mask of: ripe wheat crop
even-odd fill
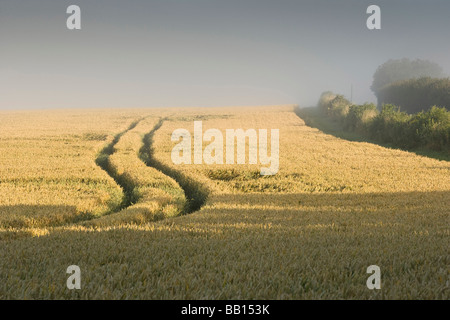
[[[0,298],[57,299],[388,299],[449,299],[449,241],[450,163],[368,143],[345,141],[307,126],[294,112],[293,106],[270,107],[160,109],[76,111],[31,113],[21,112],[2,113],[0,119],[0,189],[2,193],[0,208]],[[260,176],[261,165],[173,165],[171,133],[180,127],[193,131],[193,121],[202,121],[204,129],[280,129],[280,169],[275,176]],[[66,267],[74,264],[79,265],[82,273],[82,289],[70,291],[66,286]],[[382,274],[382,290],[368,290],[366,268],[374,264],[380,266]],[[107,158],[108,172],[102,169],[95,161],[102,149],[113,141],[117,140]],[[122,208],[124,197],[131,201]]]
[[[121,136],[119,141],[114,147],[113,153],[109,158],[106,165],[113,174],[121,183],[125,190],[128,203],[128,206],[116,213],[104,216],[100,218],[87,221],[84,226],[108,226],[117,225],[128,223],[136,223],[141,224],[149,221],[158,220],[168,216],[175,216],[181,214],[186,204],[186,199],[183,191],[176,181],[162,173],[156,169],[148,166],[140,159],[140,154],[145,134],[151,131],[157,124],[159,120],[157,117],[141,119],[136,126]]]

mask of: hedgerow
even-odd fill
[[[392,104],[383,104],[380,112],[375,105],[368,103],[361,105],[353,105],[341,95],[337,95],[330,92],[325,92],[321,97],[319,101],[318,106],[326,115],[341,125],[343,130],[361,134],[371,139],[384,143],[388,143],[401,148],[411,149],[412,148],[424,148],[432,150],[450,152],[450,112],[444,107],[433,106],[428,110],[419,112],[412,115],[400,110],[400,107]]]
[[[380,106],[384,104],[394,104],[400,106],[405,111],[411,114],[417,113],[421,111],[425,111],[430,110],[433,106],[446,107],[450,106],[450,78],[436,78],[424,77],[417,79],[412,79],[395,82],[387,85],[379,89],[376,93],[377,98]]]

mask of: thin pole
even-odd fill
[[[351,102],[353,105],[353,84],[351,84]]]

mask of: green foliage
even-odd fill
[[[398,147],[407,149],[423,147],[432,150],[443,151],[450,152],[450,113],[446,108],[434,106],[427,111],[422,111],[413,115],[400,111],[400,107],[392,104],[384,104],[380,113],[374,104],[367,103],[362,105],[353,105],[341,95],[335,95],[332,100],[321,99],[318,103],[323,102],[319,107],[324,113],[332,119],[338,122],[342,127],[346,131],[359,133],[371,139],[385,143],[391,144]],[[331,92],[326,94],[329,97],[334,96]]]
[[[336,98],[336,94],[335,94],[330,91],[329,91],[322,93],[322,94],[319,100],[318,105],[319,108],[324,111],[327,111],[329,107],[332,100]]]
[[[391,143],[400,147],[406,148],[411,147],[413,141],[406,132],[408,131],[408,121],[410,120],[410,116],[404,112],[401,112],[399,107],[391,104],[382,105],[382,110],[374,119],[368,131],[371,138],[384,143]]]
[[[424,77],[431,77],[438,78],[443,76],[442,68],[438,64],[428,61],[419,59],[414,61],[404,58],[405,59],[390,60],[378,67],[373,77],[373,82],[371,88],[375,95],[378,95],[379,90],[386,86],[399,81]]]
[[[418,144],[424,145],[431,149],[438,150],[445,150],[450,151],[450,113],[444,108],[440,108],[433,106],[428,112],[420,112],[411,118],[410,125],[412,131]]]
[[[346,117],[349,112],[350,106],[351,106],[351,102],[346,99],[343,95],[337,95],[331,102],[329,110],[328,109],[328,114],[335,119],[342,121]]]
[[[366,133],[368,127],[373,120],[377,115],[378,113],[376,105],[368,103],[361,105],[354,105],[350,106],[349,110],[344,122],[344,129],[346,130],[364,133]]]
[[[342,121],[346,116],[348,114],[351,103],[342,95],[337,95],[329,91],[322,94],[319,100],[318,106],[321,110],[332,118],[338,121]]]
[[[396,82],[386,86],[380,89],[377,94],[378,102],[381,104],[393,104],[401,106],[403,110],[411,114],[419,112],[423,110],[428,110],[433,106],[450,107],[450,79],[448,78],[438,79],[426,77],[428,78],[413,79]]]

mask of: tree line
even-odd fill
[[[450,79],[444,77],[443,68],[434,62],[419,59],[415,60],[404,59],[389,60],[378,67],[374,74],[371,89],[377,98],[379,110],[383,104],[393,104],[399,106],[402,110],[411,114],[419,112],[423,110],[429,110],[433,106],[446,107],[450,107]]]
[[[433,106],[425,110],[412,114],[400,110],[400,107],[393,104],[383,104],[380,111],[375,104],[369,103],[358,105],[354,105],[342,95],[332,93],[328,91],[322,94],[318,103],[318,108],[326,115],[338,123],[344,131],[356,132],[370,139],[402,148],[407,149],[423,148],[440,151],[450,152],[450,112],[444,107]]]
[[[400,107],[405,111],[412,114],[424,110],[428,110],[434,106],[438,106],[442,107],[446,106],[450,106],[450,78],[440,78],[423,77],[418,79],[411,79],[395,82],[378,89],[377,94],[378,101],[380,105],[385,104],[394,104]]]

